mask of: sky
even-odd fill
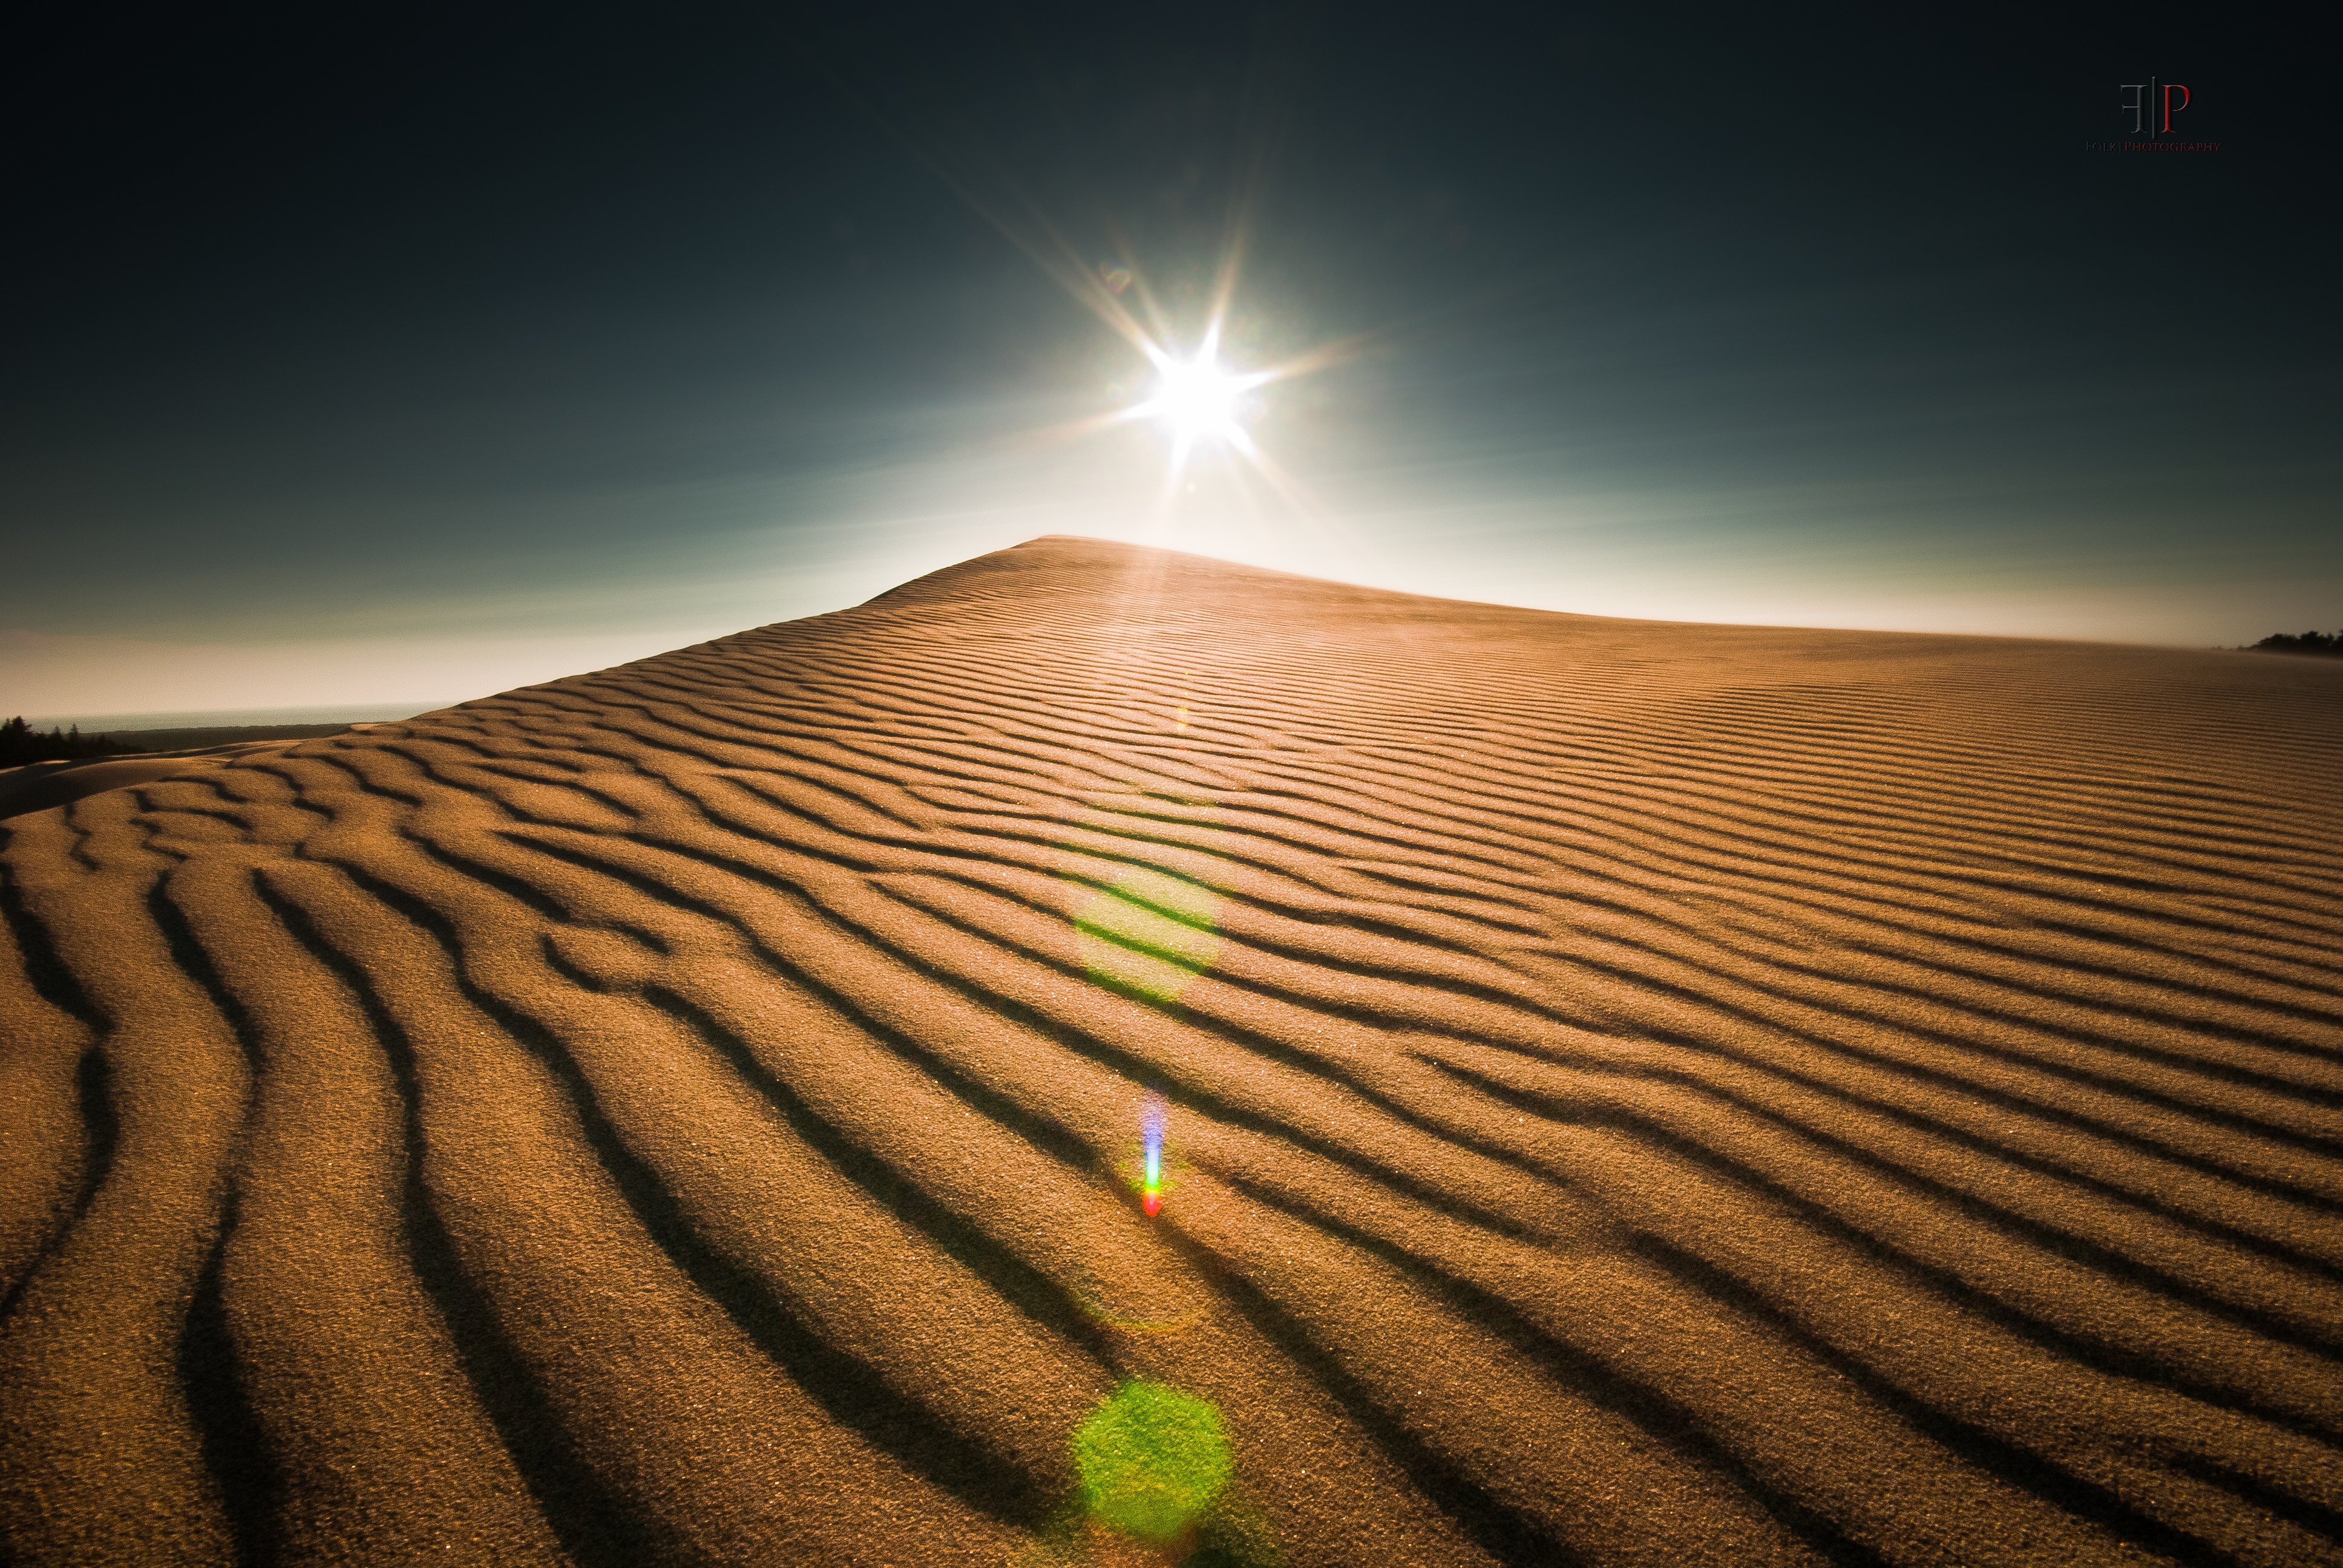
[[[283,708],[425,708],[850,604],[950,562],[1050,532],[1128,538],[1353,581],[1536,608],[1674,619],[1948,630],[2213,646],[2343,622],[2343,456],[2329,84],[2298,13],[2120,6],[2086,12],[1637,7],[506,5],[55,7],[0,61],[12,220],[0,376],[0,710],[51,719]],[[1177,359],[1196,350],[1220,300],[1220,362],[1277,376],[1247,395],[1239,441],[1198,441],[1174,474],[1171,434],[1141,417],[1155,373],[1132,328]]]

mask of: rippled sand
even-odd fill
[[[935,574],[861,607],[90,798],[1,823],[0,1529],[15,1563],[2343,1563],[2343,668],[2249,655],[1605,620],[1407,598],[1084,540],[1044,539]],[[1131,1378],[1216,1411],[1235,1469],[1199,1525],[1151,1549],[1083,1514],[1072,1436]],[[1141,1127],[1152,1101],[1163,1126],[1160,1213],[1143,1212]]]

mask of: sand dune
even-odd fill
[[[0,819],[51,809],[100,792],[157,780],[260,752],[281,749],[286,741],[248,741],[166,752],[144,752],[84,760],[40,762],[0,769]]]
[[[963,564],[853,609],[90,797],[1,826],[0,1527],[15,1563],[2343,1563],[2343,668],[2240,656],[1995,640],[1622,622],[1411,598],[1088,541],[1050,538]],[[1234,1472],[1163,1545],[1119,1534],[1071,1440],[1132,1379],[1215,1412]],[[1163,1125],[1161,1212],[1139,1201],[1150,1098]]]

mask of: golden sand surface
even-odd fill
[[[949,568],[854,608],[106,792],[0,823],[0,1554],[17,1563],[518,1563],[1981,1564],[2343,1563],[2343,666],[2246,655],[1945,637],[1629,622],[1418,598],[1081,539],[1047,538]],[[1233,1471],[1181,1533],[1130,1536],[1078,1482],[1076,1432],[1134,1379],[1216,1414]],[[1140,1201],[1148,1107],[1163,1128],[1159,1212]]]
[[[100,792],[164,779],[265,750],[281,749],[285,741],[249,741],[164,752],[144,752],[95,759],[33,763],[0,769],[0,819],[53,808]]]

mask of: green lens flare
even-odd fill
[[[1176,1536],[1209,1507],[1228,1483],[1233,1465],[1219,1413],[1212,1404],[1161,1384],[1134,1380],[1125,1383],[1098,1407],[1075,1432],[1073,1449],[1084,1503],[1098,1523],[1142,1540],[1161,1542]]]
[[[1208,890],[1184,879],[1150,869],[1134,868],[1119,876],[1108,890],[1092,894],[1074,910],[1073,920],[1084,964],[1093,979],[1115,990],[1161,1004],[1172,1003],[1195,977],[1211,968],[1222,942],[1214,929],[1221,900]]]

